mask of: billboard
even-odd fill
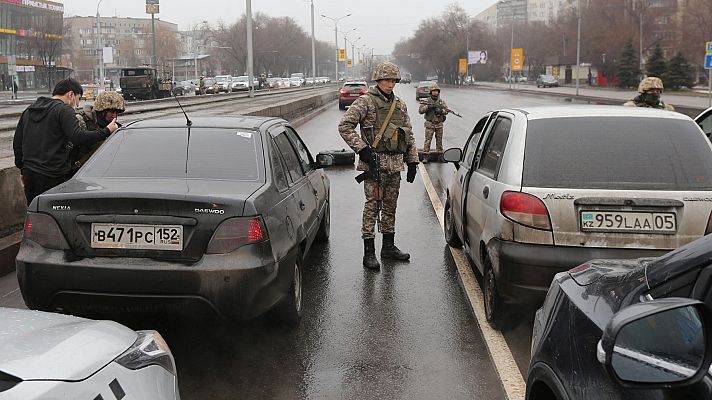
[[[344,48],[339,48],[338,51],[338,61],[346,61],[347,59],[346,49]]]
[[[487,50],[470,50],[468,53],[468,64],[487,64],[488,54]]]
[[[514,71],[522,71],[524,62],[523,57],[523,49],[521,48],[513,48],[511,51],[511,70]]]
[[[467,59],[461,58],[463,59],[459,59],[459,66],[458,70],[459,74],[466,74],[467,72]]]

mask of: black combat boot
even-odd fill
[[[364,268],[376,270],[380,269],[380,264],[377,259],[375,255],[375,246],[374,239],[364,239],[364,247],[363,266]]]
[[[383,242],[381,252],[381,258],[400,260],[406,261],[410,259],[410,254],[402,252],[394,243],[394,233],[390,233],[386,234],[383,234]]]

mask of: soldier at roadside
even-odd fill
[[[394,243],[396,210],[402,172],[407,163],[407,182],[414,182],[418,160],[418,154],[405,102],[393,93],[393,86],[401,80],[398,66],[386,61],[375,68],[372,79],[378,83],[355,101],[344,115],[338,126],[339,132],[344,140],[359,156],[357,171],[370,171],[369,178],[364,181],[364,191],[366,199],[364,206],[361,231],[364,244],[363,267],[370,269],[380,269],[380,264],[375,255],[375,235],[374,230],[377,220],[377,201],[379,189],[382,193],[382,221],[378,229],[383,235],[381,259],[409,260],[410,255],[400,250]],[[360,135],[356,130],[356,125],[360,125]],[[375,174],[376,169],[381,173]]]
[[[116,120],[119,114],[125,112],[125,103],[123,97],[118,93],[109,91],[100,93],[97,97],[93,106],[87,105],[81,108],[76,111],[76,117],[80,125],[83,130],[94,131],[107,127],[111,122]],[[91,144],[79,145],[70,144],[70,154],[71,174],[73,175],[91,156],[103,144],[104,139]],[[122,126],[117,122],[118,127]]]
[[[662,109],[670,111],[675,111],[674,107],[663,102],[660,98],[663,91],[663,83],[661,79],[657,77],[647,77],[640,82],[638,90],[640,94],[634,98],[634,99],[623,104],[624,106],[639,107],[644,107]]]
[[[114,120],[104,128],[93,131],[87,131],[82,129],[75,115],[74,109],[79,103],[83,90],[80,83],[70,77],[58,82],[53,91],[51,98],[40,97],[24,111],[17,125],[13,141],[15,164],[21,172],[21,177],[28,205],[38,195],[66,181],[70,175],[69,150],[68,142],[80,145],[90,144],[106,138],[119,128]]]
[[[440,96],[440,89],[436,82],[429,86],[430,96],[425,100],[421,101],[418,112],[424,115],[425,139],[423,149],[425,155],[422,163],[427,163],[429,160],[430,146],[434,134],[436,140],[436,151],[438,155],[438,160],[440,160],[443,150],[442,140],[443,138],[443,123],[446,119],[447,110],[447,106]]]
[[[206,86],[204,78],[204,76],[200,76],[199,81],[199,95],[205,95],[206,91]]]

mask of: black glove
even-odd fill
[[[368,170],[371,179],[376,179],[376,173],[378,166],[374,157],[373,156],[373,151],[371,147],[367,146],[358,153],[360,160],[368,164],[369,169]]]
[[[429,104],[428,107],[428,111],[436,110],[438,108],[437,106],[433,104]]]
[[[416,170],[418,163],[409,163],[408,165],[406,182],[407,181],[409,183],[413,183],[415,179],[416,174]]]

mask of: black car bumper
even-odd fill
[[[543,300],[555,275],[560,272],[568,270],[592,259],[632,259],[644,257],[657,257],[670,251],[668,250],[574,247],[543,245],[515,243],[494,239],[489,243],[491,254],[497,254],[491,259],[499,292],[505,301],[512,303],[523,303]]]
[[[245,246],[231,253],[223,255],[205,255],[195,263],[134,258],[119,258],[99,257],[74,260],[65,251],[45,249],[31,241],[24,240],[16,260],[18,282],[25,302],[30,309],[47,310],[61,309],[73,314],[88,315],[105,312],[131,312],[174,311],[180,314],[215,315],[228,319],[246,319],[262,314],[285,297],[289,291],[295,261],[298,253],[296,248],[283,259],[276,262],[263,254],[269,254],[269,242]]]

